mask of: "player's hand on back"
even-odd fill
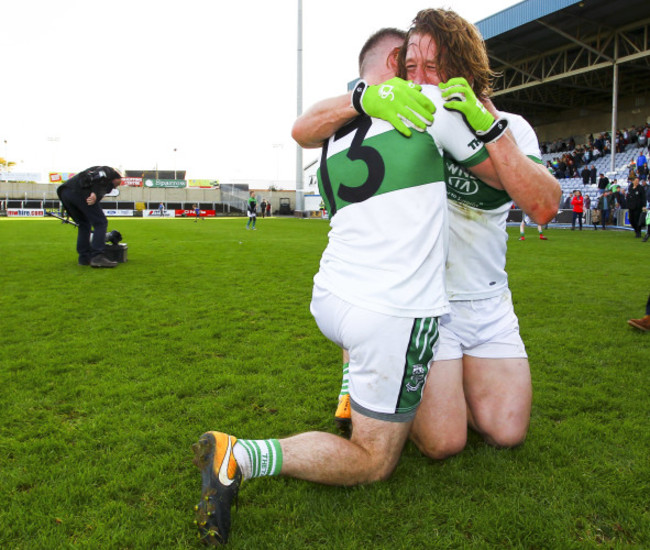
[[[397,76],[379,85],[368,86],[364,81],[360,81],[353,92],[353,105],[358,112],[387,121],[406,137],[410,137],[412,133],[409,126],[419,131],[425,130],[427,126],[432,124],[435,107],[433,103],[428,97],[421,93],[422,87],[410,81],[405,81]]]

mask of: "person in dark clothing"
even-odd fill
[[[598,186],[599,194],[603,194],[605,190],[608,186],[610,182],[608,178],[602,173],[601,172],[598,182]]]
[[[599,197],[598,200],[597,207],[600,213],[600,219],[602,228],[604,231],[609,220],[609,216],[612,205],[613,200],[611,196],[610,191],[606,190],[604,194]]]
[[[592,165],[590,169],[590,183],[592,184],[596,184],[597,182],[597,171],[594,165]]]
[[[643,209],[646,205],[646,193],[644,188],[640,184],[639,178],[635,178],[629,187],[627,193],[627,207],[629,211],[629,220],[635,232],[635,238],[641,238],[641,229],[644,225],[640,220]]]
[[[590,171],[588,167],[586,166],[585,165],[581,172],[582,182],[583,180],[583,185],[587,185],[589,184],[590,176]]]
[[[105,215],[99,203],[105,195],[120,185],[122,175],[113,168],[106,166],[93,166],[73,176],[57,188],[57,194],[66,210],[78,225],[77,245],[78,261],[79,265],[89,265],[93,267],[115,267],[118,263],[108,259],[104,254],[107,227],[108,223]]]

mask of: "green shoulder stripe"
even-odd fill
[[[368,117],[359,117],[354,122],[340,131],[323,148],[323,153],[318,173],[319,189],[330,215],[349,204],[363,201],[375,196],[408,188],[444,181],[444,164],[438,149],[431,136],[427,133],[416,132],[411,138],[406,138],[395,130],[390,130],[371,137],[365,138],[372,124]],[[350,147],[339,152],[329,155],[329,149],[336,146],[336,141],[351,133],[355,133]]]

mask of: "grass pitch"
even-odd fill
[[[128,262],[110,270],[76,266],[75,229],[49,220],[0,220],[0,313],[0,547],[15,549],[89,548],[180,549],[197,547],[192,508],[200,495],[200,476],[191,462],[190,446],[204,430],[219,429],[246,438],[280,437],[307,430],[336,431],[332,419],[341,377],[339,350],[321,335],[308,310],[312,279],[327,238],[328,224],[322,220],[259,219],[256,232],[245,230],[246,219],[110,220],[109,229],[119,229],[129,245]],[[532,229],[523,243],[512,228],[508,260],[511,287],[532,369],[534,397],[530,431],[526,445],[514,450],[494,450],[472,435],[464,452],[444,462],[432,463],[408,443],[394,476],[387,482],[347,489],[319,486],[288,479],[257,479],[243,485],[233,519],[230,548],[248,548],[640,548],[650,548],[650,431],[648,427],[648,363],[650,336],[630,329],[625,320],[642,316],[649,291],[647,274],[650,243],[640,243],[630,232],[547,230],[549,241],[541,242]]]

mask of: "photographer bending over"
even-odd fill
[[[78,225],[77,248],[79,265],[89,265],[93,267],[115,267],[118,263],[108,259],[104,254],[106,233],[108,223],[105,215],[99,203],[105,195],[120,185],[122,175],[113,168],[105,166],[93,166],[75,175],[57,188],[57,195],[70,215]],[[93,231],[91,240],[91,227]]]

